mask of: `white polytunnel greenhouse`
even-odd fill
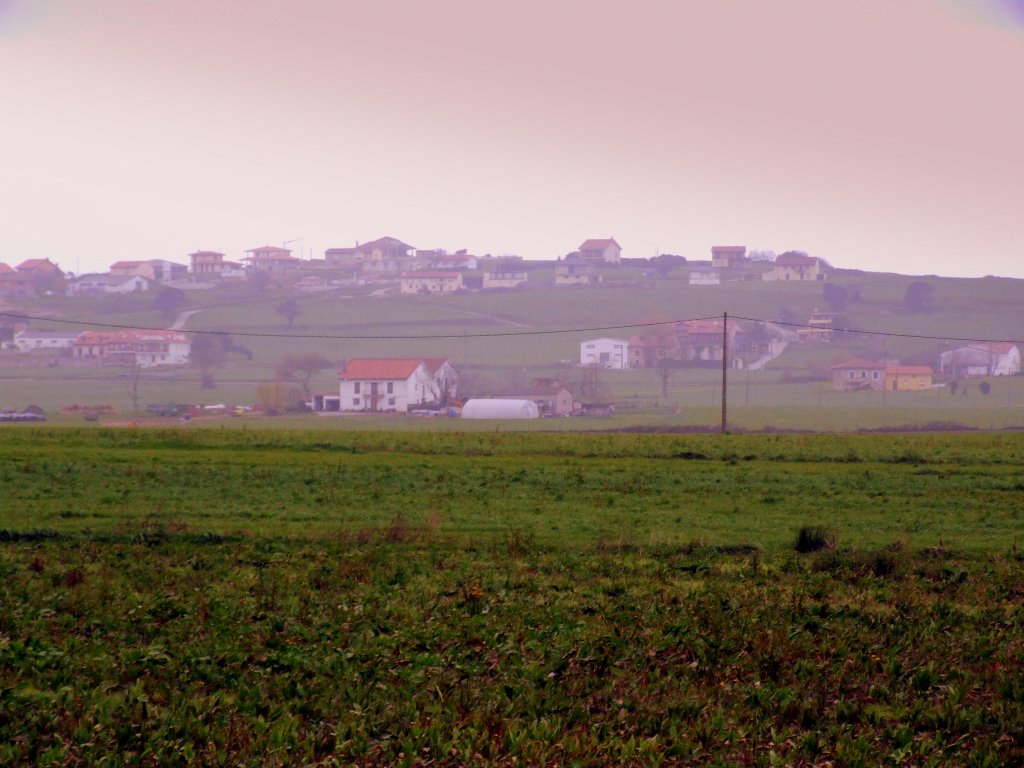
[[[463,405],[461,414],[462,418],[479,419],[526,419],[539,418],[539,413],[536,403],[530,400],[514,399],[470,399]]]

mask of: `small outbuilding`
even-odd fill
[[[470,399],[463,405],[461,413],[462,418],[479,419],[534,419],[539,418],[539,409],[534,401],[522,399]]]

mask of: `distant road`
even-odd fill
[[[182,330],[191,316],[201,311],[200,309],[193,309],[181,312],[177,317],[172,325],[167,330]]]

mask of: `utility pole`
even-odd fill
[[[723,345],[722,368],[722,395],[721,400],[722,404],[721,433],[724,434],[727,432],[727,378],[729,353],[728,346],[728,317],[727,312],[723,312]]]

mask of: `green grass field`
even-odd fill
[[[387,765],[1010,765],[1024,761],[1023,596],[1024,434],[864,435],[648,435],[259,430],[235,420],[233,429],[11,428],[0,432],[0,762],[6,765],[138,764]],[[793,549],[801,527],[809,529],[807,554]]]

